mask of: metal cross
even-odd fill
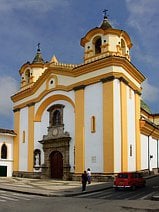
[[[103,10],[104,16],[104,18],[107,18],[107,14],[108,10],[106,9]]]
[[[40,50],[40,43],[38,43],[37,46],[38,46],[38,50]]]

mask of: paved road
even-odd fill
[[[43,198],[40,196],[27,194],[23,194],[15,192],[3,191],[0,190],[0,204],[5,203],[6,205],[6,203],[10,204],[10,202],[29,201],[38,200]]]
[[[134,191],[115,191],[112,189],[108,189],[108,190],[97,192],[90,194],[79,195],[78,197],[83,198],[103,199],[112,200],[134,200],[143,199],[141,200],[147,199],[145,200],[151,199],[151,197],[154,193],[154,191],[151,191],[151,192],[144,189],[138,189]]]
[[[148,179],[146,183],[147,183],[146,187],[142,188],[139,188],[134,191],[130,190],[122,190],[116,191],[112,188],[102,191],[93,193],[85,194],[83,194],[76,197],[85,198],[99,199],[114,200],[150,200],[153,195],[159,190],[159,177],[155,177],[155,178]]]

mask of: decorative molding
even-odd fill
[[[111,76],[107,77],[100,80],[104,83],[112,81],[115,79],[115,76]]]

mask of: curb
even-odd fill
[[[151,200],[155,201],[159,201],[159,196],[156,195],[155,197],[155,195],[151,197]]]
[[[114,187],[112,186],[107,186],[109,187],[97,189],[89,191],[82,192],[71,194],[64,194],[63,197],[70,197],[74,196],[83,195],[91,193],[93,193],[106,190]]]
[[[70,193],[66,194],[56,193],[57,194],[53,193],[48,193],[44,191],[45,192],[38,190],[40,191],[30,191],[22,190],[11,188],[4,187],[0,187],[0,191],[1,190],[7,191],[20,193],[27,194],[40,196],[53,197],[71,197],[81,195],[92,193],[93,193],[105,190],[112,188],[112,186],[108,186],[108,187],[97,189],[84,192],[80,192],[69,194]]]

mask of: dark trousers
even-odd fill
[[[85,191],[86,189],[86,182],[82,182],[82,191]]]

